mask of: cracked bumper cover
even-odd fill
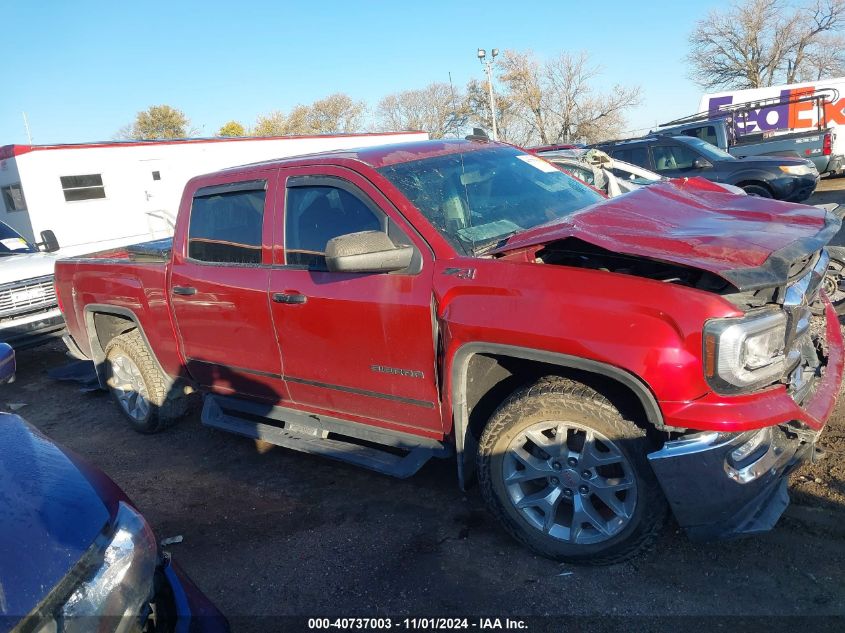
[[[673,425],[696,428],[696,422],[706,421],[704,428],[720,429],[688,435],[666,443],[659,451],[649,454],[648,458],[678,522],[692,538],[705,540],[724,538],[765,531],[773,527],[788,505],[787,476],[795,467],[812,455],[815,441],[833,410],[843,377],[843,342],[838,320],[828,300],[826,306],[828,355],[826,368],[813,395],[799,407],[782,386],[759,393],[733,397],[709,396],[678,407],[666,419]]]
[[[768,531],[773,528],[789,503],[786,475],[812,454],[816,433],[798,430],[783,425],[745,433],[700,433],[667,443],[664,448],[648,456],[677,521],[693,539],[710,540]],[[745,446],[754,447],[745,458],[736,459]]]

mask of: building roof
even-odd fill
[[[244,141],[257,142],[275,140],[313,138],[330,138],[335,136],[352,137],[359,137],[400,135],[420,132],[414,131],[400,131],[394,132],[343,134],[332,134],[297,136],[239,137],[185,138],[181,139],[108,141],[85,143],[57,144],[47,145],[24,145],[16,144],[0,146],[0,159],[6,159],[36,151],[101,148],[117,148],[170,145],[185,145],[211,143],[222,143]]]

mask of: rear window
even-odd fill
[[[250,189],[226,191],[224,187],[209,188],[205,194],[200,190],[193,200],[189,224],[188,247],[188,257],[197,261],[227,264],[261,264],[262,232],[266,191],[254,186]]]
[[[639,166],[647,169],[651,168],[649,161],[647,147],[634,147],[636,148],[619,149],[611,151],[611,157],[618,160]]]
[[[716,128],[711,125],[706,125],[688,129],[683,132],[684,135],[702,140],[715,146],[718,146],[718,140],[716,134]]]

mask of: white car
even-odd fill
[[[653,183],[667,179],[659,174],[630,163],[614,159],[601,150],[576,148],[541,152],[536,154],[557,165],[563,170],[598,189],[612,198]],[[744,191],[738,187],[720,183],[718,184],[732,193],[745,196]]]
[[[59,247],[52,231],[44,231],[41,235],[43,242],[39,244],[31,244],[5,223],[0,222],[0,342],[5,342],[18,349],[37,345],[64,333],[64,321],[58,307],[54,286],[54,267],[57,256],[53,254]]]

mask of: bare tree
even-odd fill
[[[625,110],[640,104],[640,87],[615,86],[608,92],[597,92],[591,84],[600,73],[600,67],[591,64],[586,53],[574,54],[564,53],[542,63],[531,51],[524,52],[506,51],[500,63],[499,79],[512,106],[513,116],[520,119],[528,130],[522,134],[527,137],[526,144],[538,142],[544,144],[579,140],[596,141],[618,134],[625,126]]]
[[[362,101],[355,101],[350,97],[342,93],[336,93],[307,105],[298,104],[287,114],[279,110],[259,116],[252,133],[256,136],[302,135],[358,132],[362,130],[366,104]]]
[[[336,93],[316,101],[310,107],[310,122],[314,133],[348,133],[361,131],[363,127],[363,120],[367,105],[362,101],[355,101],[347,95],[342,93]]]
[[[835,77],[845,75],[845,39],[842,35],[826,33],[820,36],[816,42],[807,50],[805,59],[806,63],[799,67],[797,81],[817,81],[826,77]]]
[[[528,143],[530,131],[517,115],[516,107],[509,93],[497,90],[494,95],[498,133],[500,140],[518,145],[524,145]],[[487,82],[473,79],[467,83],[463,105],[468,118],[468,125],[479,127],[488,131],[492,130],[492,120]]]
[[[825,72],[832,65],[823,56],[825,36],[839,31],[845,24],[845,0],[812,0],[798,7],[784,0],[737,0],[727,11],[713,11],[697,23],[689,37],[690,49],[686,59],[691,66],[690,77],[700,85],[708,89],[727,88],[754,88],[768,86],[782,82],[791,83],[808,74]]]
[[[441,138],[448,135],[458,133],[465,119],[462,105],[463,101],[462,96],[453,95],[452,88],[448,83],[432,83],[424,88],[405,91],[388,95],[380,100],[376,109],[376,116],[379,128],[383,130],[419,130],[429,132],[432,138]]]

